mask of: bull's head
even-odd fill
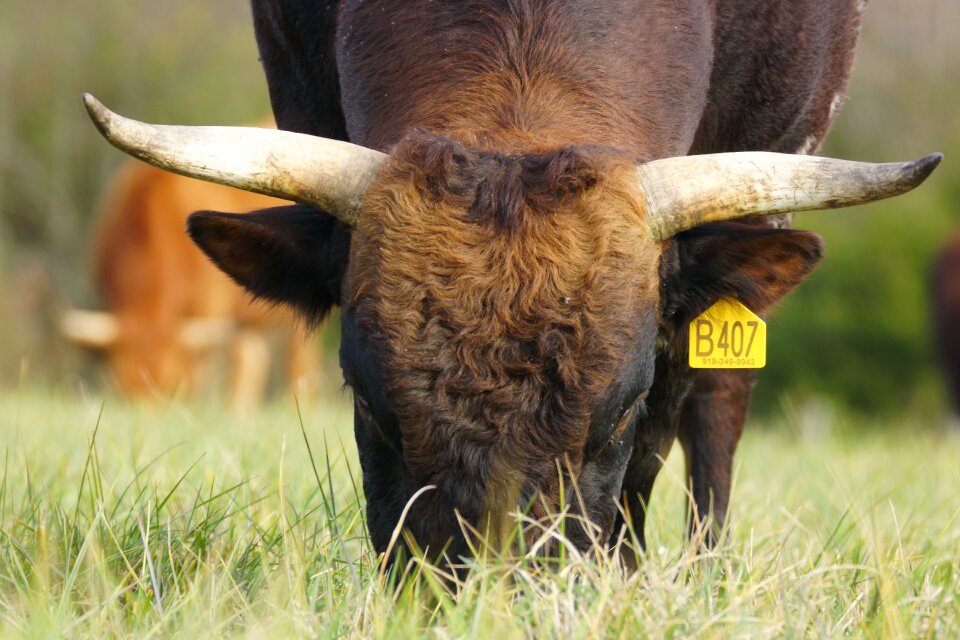
[[[376,549],[384,551],[407,503],[422,487],[434,487],[415,501],[405,522],[420,545],[460,554],[466,550],[455,514],[496,538],[509,512],[530,509],[534,516],[567,507],[585,514],[608,535],[637,430],[653,407],[645,407],[659,351],[685,350],[678,329],[721,296],[734,297],[760,312],[797,285],[821,257],[821,240],[808,232],[724,223],[690,232],[693,227],[754,216],[853,205],[907,192],[925,179],[940,160],[932,155],[912,163],[876,165],[771,153],[740,153],[664,159],[640,165],[610,149],[574,147],[521,157],[474,151],[447,139],[423,134],[410,136],[387,154],[349,144],[282,131],[152,126],[120,118],[87,95],[86,105],[101,131],[116,146],[161,168],[307,204],[241,216],[203,211],[190,217],[189,231],[196,243],[226,272],[258,297],[294,305],[310,318],[319,319],[336,303],[342,307],[341,366],[356,398],[355,428],[363,467],[370,529]],[[661,392],[655,402],[675,401]]]

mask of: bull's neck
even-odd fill
[[[539,152],[569,145],[595,144],[615,147],[639,160],[686,153],[692,142],[706,97],[712,52],[709,13],[702,4],[620,1],[593,3],[545,0],[534,2],[436,2],[432,0],[379,0],[345,3],[339,17],[337,62],[348,134],[354,142],[382,149],[390,148],[414,128],[445,135],[472,147],[514,154]]]

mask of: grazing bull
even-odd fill
[[[822,256],[822,241],[812,233],[784,228],[787,212],[846,206],[902,193],[921,183],[940,160],[935,155],[907,164],[873,165],[790,154],[816,150],[835,114],[847,79],[859,23],[860,0],[720,0],[710,1],[444,0],[253,0],[255,27],[280,132],[151,126],[119,117],[88,96],[86,107],[111,143],[160,167],[304,203],[247,216],[202,211],[191,216],[188,232],[213,261],[256,296],[292,305],[316,321],[339,303],[342,317],[341,367],[355,395],[355,423],[373,546],[384,553],[408,503],[405,525],[419,546],[454,559],[469,553],[458,517],[497,543],[517,510],[536,518],[565,510],[583,517],[566,529],[574,545],[616,540],[627,517],[642,537],[646,503],[663,458],[677,436],[685,448],[697,513],[724,518],[732,458],[747,407],[753,375],[688,368],[686,336],[688,322],[720,298],[731,297],[762,313],[800,283]]]
[[[960,416],[960,234],[956,234],[938,254],[933,267],[933,310],[935,347],[946,381],[955,412]]]
[[[294,317],[257,302],[210,263],[182,230],[188,215],[199,207],[247,211],[285,204],[274,198],[171,174],[133,160],[123,167],[106,191],[93,240],[93,280],[109,312],[69,311],[62,322],[64,335],[79,345],[103,351],[110,369],[120,388],[129,395],[142,396],[157,391],[167,394],[201,385],[208,352],[219,345],[230,345],[232,361],[230,403],[237,411],[251,407],[260,399],[266,387],[270,352],[262,330],[277,327],[287,345],[288,378],[292,385],[309,384],[314,359]]]

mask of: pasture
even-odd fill
[[[582,555],[564,543],[563,524],[541,528],[508,552],[476,545],[477,558],[461,583],[416,558],[385,577],[369,538],[353,425],[352,392],[335,390],[343,376],[331,372],[327,391],[298,408],[289,392],[278,391],[270,403],[240,420],[230,417],[224,393],[210,403],[228,373],[216,370],[200,401],[180,397],[138,404],[112,394],[110,378],[57,334],[66,309],[104,309],[88,268],[101,201],[123,156],[100,139],[79,104],[80,92],[91,91],[122,113],[154,123],[239,124],[268,114],[267,88],[249,11],[232,0],[146,2],[138,0],[11,0],[0,7],[0,272],[0,638],[581,638],[960,637],[960,430],[944,428],[945,396],[931,336],[929,281],[933,255],[960,223],[960,109],[960,3],[952,0],[870,2],[844,106],[822,154],[878,163],[945,151],[945,164],[923,188],[907,197],[848,211],[802,214],[796,223],[824,236],[828,250],[820,267],[770,317],[770,354],[737,458],[728,532],[712,551],[687,543],[683,455],[675,447],[656,483],[637,572],[627,572],[604,552]],[[326,338],[327,369],[336,359],[335,327]],[[560,548],[548,558],[534,555],[544,542]],[[406,91],[387,94],[407,105]]]
[[[684,542],[682,458],[675,449],[657,483],[647,529],[649,544],[636,573],[628,574],[602,556],[582,557],[563,547],[558,558],[539,562],[486,550],[465,581],[451,588],[435,570],[413,560],[394,584],[384,580],[366,537],[350,404],[346,393],[315,399],[302,412],[304,431],[292,399],[282,399],[244,420],[230,420],[221,409],[180,404],[130,405],[116,399],[27,389],[0,395],[3,468],[0,484],[0,634],[4,637],[248,637],[623,638],[646,637],[957,637],[960,629],[960,437],[921,423],[868,424],[812,411],[786,411],[778,424],[750,423],[738,454],[729,536],[714,551],[697,553]],[[562,538],[561,529],[543,535]]]

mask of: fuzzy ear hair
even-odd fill
[[[293,306],[313,322],[319,322],[340,299],[340,282],[347,265],[349,245],[349,234],[334,217],[302,204],[266,209],[246,214],[237,214],[203,211],[190,214],[187,223],[188,235],[220,269],[256,297]]]
[[[690,321],[723,297],[735,298],[753,311],[759,313],[769,308],[800,284],[822,258],[824,248],[822,239],[814,233],[789,229],[772,229],[741,223],[717,223],[694,228],[675,237],[676,252],[667,268],[663,317],[679,324]]]

